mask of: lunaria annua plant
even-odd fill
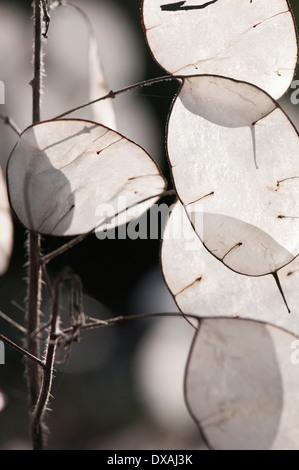
[[[299,384],[299,376],[291,360],[292,344],[299,335],[298,287],[299,217],[299,141],[297,131],[276,101],[290,88],[297,61],[297,43],[294,21],[288,2],[284,0],[212,0],[188,0],[184,1],[144,0],[142,6],[144,30],[149,47],[156,61],[170,74],[114,91],[106,84],[94,32],[91,23],[81,8],[68,2],[45,2],[34,0],[35,35],[33,93],[33,125],[20,132],[9,118],[4,119],[20,136],[9,158],[7,169],[8,194],[12,211],[29,232],[28,336],[27,347],[14,346],[27,357],[27,372],[31,403],[33,447],[37,449],[44,447],[44,418],[50,395],[56,354],[63,351],[68,358],[73,341],[78,341],[81,330],[111,325],[124,321],[123,317],[100,320],[86,318],[81,300],[81,283],[79,277],[66,269],[52,287],[47,271],[47,263],[94,231],[106,230],[131,220],[130,208],[135,207],[134,218],[143,213],[162,196],[166,194],[165,181],[156,164],[141,147],[117,132],[112,100],[125,91],[169,80],[177,80],[181,85],[170,111],[166,135],[168,159],[178,200],[166,225],[161,252],[162,269],[166,283],[183,315],[196,330],[187,365],[184,385],[187,406],[209,447],[215,449],[299,449],[299,403],[296,397]],[[41,53],[41,37],[50,34],[50,13],[62,5],[76,8],[86,23],[90,34],[89,52],[90,102],[40,123]],[[39,291],[42,278],[46,282],[52,303],[52,313],[43,331],[47,336],[46,351],[42,355],[36,333],[40,332],[39,313]],[[11,222],[1,179],[1,215],[3,219],[1,239],[1,272],[7,266],[12,237]],[[78,236],[54,252],[42,255],[40,235]],[[66,282],[69,287],[70,303],[70,326],[62,331],[59,326],[61,288]],[[93,106],[93,121],[64,117],[86,106]],[[108,204],[114,209],[99,221],[98,208]],[[12,345],[11,341],[1,335],[1,339]]]

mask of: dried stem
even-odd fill
[[[70,114],[89,106],[104,100],[107,99],[112,99],[119,95],[124,93],[128,91],[132,91],[140,88],[163,82],[176,80],[176,81],[184,79],[180,76],[169,75],[164,76],[147,80],[128,86],[116,91],[111,90],[109,93],[97,99],[91,101],[82,105],[80,105],[57,116],[52,119],[60,119]]]
[[[57,249],[41,257],[41,261],[43,265],[47,264],[55,258],[59,256],[67,251],[77,245],[84,240],[96,230],[105,225],[108,222],[104,221],[98,225],[88,232],[84,234],[78,236],[74,238]],[[154,198],[160,198],[168,196],[172,196],[176,195],[176,190],[166,190],[166,191],[150,197],[144,199],[135,204],[124,209],[118,213],[116,213],[114,217],[116,217],[130,209],[135,207],[142,203]]]
[[[0,115],[0,119],[3,120],[4,124],[9,125],[14,132],[19,136],[21,135],[21,131],[14,121],[8,116],[4,115],[1,112]]]
[[[31,363],[32,361],[35,363],[40,367],[44,367],[44,363],[38,358],[31,354],[27,351],[9,339],[4,336],[5,335],[0,334],[0,340],[1,340],[6,343],[13,348],[19,352],[26,357],[30,359]]]
[[[40,235],[34,232],[29,232],[28,238],[29,276],[27,300],[28,298],[27,329],[27,348],[29,353],[36,357],[40,357],[40,343],[38,337],[31,334],[40,329],[40,309],[41,287],[40,245]],[[34,0],[34,29],[35,33],[34,46],[34,75],[31,83],[32,87],[33,107],[33,123],[40,122],[40,103],[41,89],[42,67],[41,61],[42,47],[41,41],[42,29],[42,13],[40,0]],[[30,397],[31,411],[34,411],[38,399],[41,383],[41,378],[40,369],[34,361],[27,361],[27,369],[28,385]],[[43,449],[43,437],[41,428],[37,429],[32,427],[32,439],[34,450]]]
[[[42,4],[41,4],[43,12],[43,20],[45,27],[45,29],[43,33],[42,34],[44,38],[45,38],[49,37],[47,36],[50,24],[50,20],[51,20],[49,13],[49,9],[48,0],[42,0]]]
[[[43,427],[43,418],[50,396],[53,378],[53,373],[55,360],[55,356],[57,345],[57,341],[59,337],[59,329],[58,329],[60,305],[60,290],[62,279],[61,279],[56,283],[53,301],[51,323],[48,342],[42,382],[40,392],[33,417],[32,428],[33,435],[37,437],[41,442],[44,437],[40,435]]]
[[[90,330],[104,327],[113,326],[117,324],[136,320],[140,320],[158,318],[163,317],[180,318],[182,319],[191,318],[199,321],[200,319],[198,315],[190,314],[183,314],[179,312],[173,312],[167,313],[155,313],[132,315],[115,317],[107,320],[102,320],[89,317],[86,317],[86,320],[92,320],[92,323],[87,323],[81,326],[80,331]],[[72,333],[73,327],[63,329],[62,334],[67,335]]]
[[[74,302],[71,309],[76,308],[78,315],[78,319],[71,315],[72,327],[72,332],[77,329],[79,335],[82,322],[81,303],[81,282],[78,277],[79,276],[74,275],[70,269],[66,268],[55,284],[53,295],[52,311],[48,341],[41,388],[38,400],[34,414],[32,426],[34,435],[38,436],[41,431],[43,424],[43,419],[51,393],[57,345],[58,340],[64,336],[59,329],[60,313],[60,302],[61,286],[66,282],[70,281],[71,285],[71,301]],[[70,350],[72,340],[74,336],[72,335],[68,350]]]

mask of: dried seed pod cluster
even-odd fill
[[[179,200],[167,224],[162,249],[162,266],[166,282],[182,312],[198,316],[199,325],[190,354],[185,383],[186,399],[191,413],[210,447],[220,449],[298,449],[298,426],[294,420],[294,411],[299,417],[298,400],[293,401],[298,373],[291,361],[292,343],[298,334],[298,300],[299,206],[299,135],[276,101],[290,86],[297,60],[297,42],[292,14],[287,1],[191,0],[170,2],[166,0],[143,0],[143,17],[148,44],[157,62],[169,72],[181,79],[182,84],[170,112],[167,133],[167,148],[174,183]]]

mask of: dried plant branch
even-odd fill
[[[4,124],[5,124],[9,125],[14,132],[19,136],[20,136],[22,132],[20,129],[12,119],[8,116],[4,115],[1,113],[0,114],[0,119],[3,120]]]
[[[171,75],[167,75],[165,76],[147,80],[128,86],[116,91],[111,90],[109,93],[97,99],[91,101],[82,105],[80,105],[57,116],[52,119],[60,119],[70,114],[89,106],[104,100],[107,99],[114,99],[118,95],[144,87],[168,81],[181,81],[183,77]]]
[[[84,234],[78,236],[74,238],[57,249],[45,255],[41,258],[43,264],[45,265],[47,264],[55,258],[61,255],[81,242],[94,232],[93,228],[91,231]]]
[[[28,303],[28,310],[27,319],[28,325],[27,348],[29,353],[37,357],[40,355],[40,343],[38,337],[31,334],[40,328],[41,281],[40,252],[40,235],[34,232],[29,232],[28,237],[29,242],[28,247],[29,269],[28,294],[27,293]],[[32,89],[33,111],[33,124],[40,121],[40,104],[41,92],[42,70],[42,46],[41,42],[42,28],[42,8],[40,0],[35,0],[33,5],[34,9],[34,75],[31,83]],[[32,362],[27,362],[27,369],[28,386],[29,390],[31,407],[32,413],[35,408],[38,398],[41,385],[41,380],[40,369]],[[43,434],[41,429],[34,428],[32,439],[34,449],[43,449]]]
[[[193,314],[183,314],[179,312],[172,312],[168,313],[164,312],[165,313],[154,313],[133,315],[123,316],[119,316],[106,320],[97,319],[87,316],[85,320],[92,320],[92,323],[87,323],[81,326],[81,331],[91,330],[93,329],[112,326],[116,325],[116,324],[138,320],[150,319],[164,317],[180,318],[182,319],[191,318],[196,320],[200,320],[198,316]],[[72,332],[72,326],[63,330],[61,334],[67,335]],[[194,329],[194,325],[190,325],[193,327]]]
[[[42,360],[38,358],[31,354],[27,351],[12,341],[4,336],[5,335],[0,334],[0,340],[1,340],[6,343],[13,348],[29,359],[34,362],[39,366],[43,368],[44,366],[44,364]]]
[[[72,324],[72,340],[67,346],[67,354],[69,354],[72,342],[76,340],[78,336],[75,339],[74,332],[77,329],[79,335],[80,332],[80,327],[82,323],[83,315],[81,307],[81,282],[78,276],[74,275],[70,269],[66,268],[55,284],[52,308],[52,312],[50,324],[50,328],[46,353],[46,357],[44,365],[43,376],[41,388],[32,423],[32,434],[37,435],[40,433],[43,427],[43,419],[51,393],[55,360],[58,343],[58,340],[61,340],[63,336],[59,329],[60,313],[60,306],[61,288],[63,284],[69,281],[71,282],[71,298],[75,299],[74,306],[77,311],[78,317],[71,316]]]
[[[32,426],[32,435],[38,440],[42,441],[43,437],[40,435],[43,431],[43,418],[50,395],[52,383],[56,349],[59,335],[58,327],[60,307],[60,290],[62,279],[59,279],[56,284],[54,294],[52,312],[51,323],[45,361],[44,370],[40,392],[33,417]]]
[[[20,331],[24,334],[28,333],[27,332],[26,328],[20,325],[16,322],[1,311],[0,312],[0,317],[7,321],[9,323]]]

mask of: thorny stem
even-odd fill
[[[53,301],[49,338],[48,342],[43,376],[40,393],[38,399],[35,410],[32,425],[32,430],[34,435],[38,436],[42,429],[42,424],[43,418],[50,396],[53,378],[53,374],[55,361],[55,356],[57,345],[57,341],[59,337],[59,327],[60,295],[61,284],[64,280],[63,277],[56,283]]]
[[[40,247],[40,235],[34,232],[29,232],[28,237],[29,275],[27,300],[28,298],[27,328],[27,346],[28,352],[36,357],[40,357],[40,343],[38,337],[32,335],[33,332],[39,330],[40,324],[40,308],[41,286]],[[34,75],[31,83],[32,87],[33,107],[33,124],[40,121],[40,101],[41,89],[42,67],[41,61],[42,47],[41,42],[42,28],[41,7],[40,0],[34,0]],[[41,378],[40,369],[34,361],[27,361],[27,369],[28,385],[30,397],[31,412],[34,411],[39,395],[41,383]],[[41,425],[39,429],[32,427],[31,431],[32,435],[33,449],[38,450],[43,449],[43,438]]]
[[[101,97],[67,111],[53,118],[54,119],[60,119],[70,114],[89,106],[99,102],[106,99],[112,99],[119,95],[128,91],[132,91],[136,89],[168,81],[174,80],[178,81],[184,78],[180,76],[169,75],[164,76],[147,80],[128,86],[116,91],[111,90],[109,93]]]

